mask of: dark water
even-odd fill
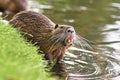
[[[68,80],[120,80],[120,0],[39,0],[40,3],[36,2],[31,2],[30,0],[31,7],[32,5],[31,9],[37,10],[38,8],[38,11],[42,12],[56,23],[62,24],[66,24],[74,26],[77,33],[81,36],[87,39],[87,41],[92,48],[93,49],[86,48],[72,47],[69,52],[66,53],[65,58],[65,62],[67,66],[67,69],[69,73]],[[84,43],[83,46],[85,45]]]

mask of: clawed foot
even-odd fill
[[[67,74],[66,67],[63,61],[62,62],[60,61],[61,62],[57,63],[53,66],[51,71],[55,73],[57,75],[61,77],[66,77]]]

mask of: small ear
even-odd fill
[[[58,25],[57,23],[55,26],[55,30],[58,26]]]

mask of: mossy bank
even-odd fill
[[[0,21],[0,58],[1,56],[0,61],[0,80],[55,80],[55,79],[50,77],[48,73],[49,72],[45,72],[44,65],[44,61],[42,60],[42,56],[37,54],[37,48],[35,47],[31,44],[27,42],[26,41],[26,40],[21,37],[20,33],[9,25],[4,23]]]

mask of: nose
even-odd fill
[[[74,32],[74,29],[70,28],[68,28],[67,32],[72,33]]]

